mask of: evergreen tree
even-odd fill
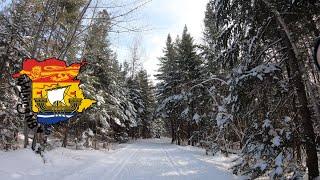
[[[86,48],[84,54],[84,56],[88,62],[87,68],[83,82],[88,85],[83,87],[88,94],[88,97],[92,97],[98,101],[97,105],[90,111],[85,112],[88,114],[94,115],[96,117],[90,117],[84,116],[82,121],[78,122],[82,125],[84,120],[95,121],[95,125],[92,129],[95,134],[99,131],[98,136],[102,136],[103,140],[111,141],[118,140],[122,142],[126,141],[128,139],[128,135],[130,128],[136,126],[136,110],[131,103],[128,94],[128,90],[125,86],[124,77],[122,77],[121,70],[110,47],[110,44],[108,40],[108,34],[110,27],[109,13],[105,10],[98,13],[97,19],[93,22],[92,27],[88,33],[86,39]],[[86,128],[81,129],[85,130]]]
[[[291,172],[293,178],[300,176],[302,171],[301,165],[294,162],[300,162],[301,149],[300,144],[304,141],[307,149],[307,165],[310,169],[309,174],[310,179],[318,175],[318,169],[314,138],[314,132],[311,119],[311,112],[308,106],[305,88],[310,87],[309,82],[303,80],[304,70],[298,62],[298,58],[309,56],[299,39],[309,38],[311,34],[316,32],[312,21],[307,20],[310,15],[315,12],[311,2],[279,2],[263,0],[254,2],[242,1],[233,2],[229,1],[210,1],[207,6],[205,21],[205,39],[207,43],[203,49],[203,54],[207,61],[208,72],[214,73],[218,76],[222,75],[227,78],[228,89],[220,89],[218,93],[224,96],[224,100],[220,102],[216,120],[219,130],[223,129],[221,140],[228,142],[238,140],[243,147],[242,152],[242,159],[236,169],[240,173],[249,174],[252,178],[260,176],[271,171],[270,177],[283,177]],[[306,14],[303,18],[293,18],[280,13],[285,11],[294,13],[298,12]],[[305,133],[306,137],[300,137],[298,132],[293,130],[301,123],[302,127],[301,131]],[[299,120],[289,121],[283,119],[291,119],[294,114],[299,114]],[[304,27],[309,26],[307,33],[301,33],[301,29],[295,27]],[[276,138],[281,139],[277,145],[273,144]],[[281,132],[293,135],[284,137]],[[262,142],[254,137],[261,135]],[[268,128],[264,128],[266,121],[269,121]],[[271,158],[267,160],[262,157],[266,155]],[[311,11],[303,11],[308,7]],[[299,52],[296,47],[302,48]],[[307,137],[308,141],[301,140]]]
[[[161,138],[161,136],[165,136],[166,135],[165,122],[160,118],[155,118],[151,123],[151,131],[152,137],[157,138]]]
[[[160,73],[157,77],[162,81],[158,88],[159,90],[159,99],[160,105],[158,109],[158,113],[160,112],[163,118],[171,119],[170,122],[172,138],[173,143],[176,139],[178,144],[181,144],[181,141],[187,140],[190,145],[194,136],[194,132],[197,127],[202,115],[201,108],[197,108],[196,104],[200,103],[203,89],[194,88],[193,86],[200,82],[201,78],[201,70],[200,72],[202,62],[196,52],[196,48],[190,35],[187,31],[187,27],[185,25],[181,39],[177,39],[175,44],[172,44],[170,34],[168,37],[164,57],[160,59],[161,63]]]
[[[179,90],[177,88],[179,81],[178,77],[179,73],[177,58],[176,48],[171,38],[170,33],[167,38],[166,46],[164,50],[164,56],[159,59],[160,63],[159,74],[157,74],[157,78],[161,81],[157,86],[157,99],[158,103],[157,110],[157,115],[163,118],[166,122],[167,126],[170,130],[172,139],[173,144],[177,139],[176,131],[177,127],[177,109],[174,108],[174,104],[175,98],[169,98],[174,97],[175,93]],[[177,40],[178,42],[178,37]]]
[[[20,118],[24,118],[13,108],[20,102],[19,93],[16,82],[11,75],[18,71],[21,63],[23,59],[31,55],[28,47],[32,46],[32,42],[31,38],[35,29],[34,27],[37,25],[37,21],[34,17],[40,14],[36,12],[36,8],[39,7],[39,3],[37,3],[26,1],[20,1],[15,4],[14,8],[6,8],[1,12],[0,25],[0,75],[1,73],[0,82],[0,93],[2,94],[0,102],[0,112],[1,116],[0,125],[0,149],[4,149],[8,150],[18,147],[17,140],[19,130],[24,129],[24,134],[27,138],[28,130],[27,124],[20,121]],[[25,148],[29,142],[25,137]]]
[[[182,36],[180,41],[177,45],[177,62],[181,73],[181,83],[186,85],[185,86],[191,86],[188,84],[194,84],[194,80],[195,81],[199,78],[201,74],[200,75],[201,69],[200,71],[201,66],[201,62],[199,57],[198,57],[196,52],[196,48],[194,44],[193,39],[189,33],[188,34],[187,26],[185,26],[183,30]]]
[[[142,113],[143,115],[145,108],[145,103],[143,102],[141,88],[137,79],[132,79],[131,77],[127,80],[127,84],[129,91],[130,101],[131,101],[134,107],[137,111],[137,115],[135,120],[137,123],[137,127],[133,129],[132,128],[131,136],[134,138],[141,137],[143,125]]]
[[[138,79],[141,91],[142,96],[142,100],[144,104],[144,108],[143,112],[140,112],[140,114],[142,121],[142,137],[145,138],[150,138],[151,136],[151,123],[153,119],[154,115],[155,100],[154,96],[153,87],[151,83],[148,78],[147,72],[144,70],[140,70],[137,75],[137,79]]]
[[[147,74],[145,70],[140,70],[139,72],[138,70],[136,77],[133,79],[129,78],[127,81],[128,89],[129,87],[130,93],[131,101],[137,111],[137,113],[136,120],[138,125],[137,129],[134,130],[133,135],[135,137],[150,138],[151,136],[151,122],[153,118],[153,110],[155,105],[154,99],[154,95],[153,91],[152,86],[148,80],[148,78]]]

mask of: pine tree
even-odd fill
[[[164,50],[164,56],[159,59],[160,63],[159,74],[157,74],[157,78],[161,81],[157,86],[157,99],[158,103],[157,108],[157,112],[156,110],[157,115],[164,119],[167,125],[170,129],[173,144],[177,139],[177,113],[174,107],[174,100],[176,99],[170,97],[174,96],[177,91],[177,86],[179,82],[178,76],[179,72],[177,61],[177,57],[176,48],[171,38],[170,33],[167,38],[166,46]],[[177,40],[178,42],[178,37]]]
[[[201,82],[201,67],[202,63],[200,57],[197,55],[195,46],[192,38],[188,32],[186,25],[185,27],[180,40],[178,37],[174,45],[171,41],[171,37],[168,36],[164,57],[160,59],[161,63],[160,73],[157,77],[163,82],[158,86],[160,107],[159,105],[158,112],[164,118],[172,119],[170,120],[172,139],[173,143],[176,139],[178,144],[180,144],[187,139],[188,144],[193,144],[195,135],[194,133],[203,114],[200,107],[199,108],[195,105],[203,101],[202,96],[203,89],[192,87],[200,82]]]
[[[150,138],[151,136],[151,123],[153,119],[154,115],[155,101],[153,89],[153,87],[151,83],[148,78],[147,72],[144,70],[140,70],[137,75],[137,79],[138,79],[141,91],[142,99],[142,100],[144,104],[144,108],[143,112],[140,112],[141,117],[142,121],[142,137],[145,138]]]
[[[181,75],[181,83],[182,83],[187,85],[184,86],[191,86],[186,84],[192,84],[194,84],[193,80],[194,81],[198,78],[199,78],[201,74],[200,73],[201,63],[200,59],[197,55],[195,46],[193,40],[193,39],[189,33],[188,34],[187,26],[185,26],[182,35],[180,42],[177,45],[177,61],[180,70],[182,74]]]
[[[147,73],[145,70],[142,70],[138,71],[134,79],[130,79],[132,78],[130,76],[127,81],[127,85],[129,89],[130,98],[132,103],[137,111],[136,122],[137,120],[137,125],[138,125],[136,129],[133,129],[132,136],[135,137],[150,138],[151,136],[151,122],[153,118],[153,113],[155,104],[154,99],[154,95],[152,87],[148,79]]]
[[[135,120],[137,123],[137,127],[131,130],[131,136],[134,138],[140,137],[142,136],[143,122],[143,113],[145,113],[145,104],[142,98],[142,94],[141,89],[139,82],[136,78],[132,79],[130,76],[127,81],[127,86],[129,90],[130,101],[131,101],[134,107],[137,111],[137,115]]]
[[[165,122],[160,118],[155,118],[157,119],[153,119],[153,121],[151,123],[151,131],[152,137],[157,138],[161,138],[161,136],[165,136],[166,134]]]
[[[114,54],[110,48],[110,44],[108,40],[108,34],[110,27],[110,21],[108,12],[104,10],[98,13],[97,19],[93,22],[92,27],[88,33],[86,39],[86,48],[84,54],[84,56],[88,63],[85,74],[83,78],[83,84],[88,84],[83,87],[88,94],[88,96],[98,101],[97,106],[86,112],[87,116],[82,116],[83,120],[78,122],[82,125],[84,120],[93,121],[95,125],[91,128],[95,134],[101,137],[100,139],[104,141],[113,141],[115,140],[125,142],[128,138],[129,129],[136,126],[136,110],[130,100],[128,93],[129,90],[125,87],[125,77],[122,76],[120,66],[119,66]],[[86,128],[81,129],[85,130]]]
[[[27,138],[28,129],[27,125],[23,123],[20,119],[23,118],[14,108],[19,102],[19,90],[17,87],[16,81],[10,76],[18,70],[23,58],[30,57],[30,53],[27,47],[31,47],[32,43],[31,39],[32,33],[35,29],[34,28],[37,23],[35,17],[34,19],[36,6],[32,6],[32,2],[25,1],[21,1],[16,3],[14,7],[10,9],[5,9],[1,12],[0,25],[0,72],[1,76],[0,81],[0,91],[2,95],[0,105],[0,115],[1,113],[0,128],[0,149],[10,149],[17,148],[17,139],[18,131],[24,127],[25,136]],[[25,137],[25,147],[28,145],[28,141]]]
[[[289,127],[295,127],[302,122],[302,131],[306,134],[308,141],[304,144],[307,148],[307,165],[310,169],[309,178],[315,177],[318,170],[311,116],[305,89],[309,87],[308,82],[303,80],[304,69],[297,63],[299,58],[309,56],[299,39],[308,39],[308,35],[302,35],[300,27],[307,26],[305,22],[312,22],[307,20],[314,7],[308,2],[301,3],[293,2],[278,2],[265,0],[252,2],[244,1],[231,2],[227,1],[210,1],[207,7],[205,22],[205,38],[207,43],[203,50],[203,54],[207,61],[208,72],[227,77],[228,89],[220,89],[219,92],[225,97],[219,107],[216,120],[218,127],[223,129],[221,140],[233,141],[237,139],[243,147],[240,173],[245,173],[253,177],[257,177],[271,171],[277,173],[270,173],[270,177],[282,177],[294,171],[293,177],[302,175],[301,164],[295,164],[301,152],[301,138],[298,133]],[[294,18],[278,13],[284,11],[305,13],[304,19]],[[260,155],[266,153],[278,161],[276,165],[272,165],[272,160],[261,159]],[[300,114],[298,120],[283,122],[284,117],[293,117],[293,114]],[[279,146],[268,145],[276,136],[281,140]],[[266,119],[270,120],[269,126],[275,129],[263,129]],[[279,133],[287,130],[292,136],[280,137]],[[314,33],[315,29],[311,23],[307,32]],[[263,135],[263,143],[253,137]],[[282,159],[291,159],[285,163]],[[304,49],[298,52],[297,47]],[[260,166],[262,161],[267,163]],[[303,11],[310,7],[310,11]],[[290,158],[296,154],[295,159]],[[253,161],[246,161],[253,158]]]

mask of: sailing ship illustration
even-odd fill
[[[57,123],[67,121],[81,113],[97,101],[85,98],[80,87],[80,81],[77,77],[81,68],[86,64],[85,62],[75,63],[68,65],[66,61],[54,58],[50,58],[39,61],[35,59],[24,59],[22,66],[24,68],[12,76],[18,78],[23,75],[24,75],[30,78],[32,82],[32,107],[31,109],[36,115],[37,122],[42,125],[56,124]]]
[[[73,113],[77,111],[81,103],[82,99],[83,98],[72,97],[68,99],[70,105],[68,106],[65,101],[65,96],[67,95],[67,91],[70,86],[56,86],[55,88],[47,89],[47,95],[46,97],[42,97],[42,91],[41,94],[41,98],[34,98],[35,103],[38,108],[40,113],[52,113],[56,114]],[[48,105],[48,101],[49,103],[51,105]]]

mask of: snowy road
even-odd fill
[[[32,180],[41,179],[63,179],[67,180],[71,179],[80,180],[137,180],[144,179],[148,180],[169,179],[179,179],[183,180],[192,179],[236,179],[236,177],[226,170],[230,165],[230,160],[222,157],[215,157],[205,156],[203,150],[191,147],[182,147],[170,144],[170,143],[157,140],[145,140],[134,143],[123,145],[123,147],[111,152],[93,151],[85,150],[79,151],[59,148],[46,154],[49,163],[43,164],[40,158],[36,156],[29,150],[22,150],[6,153],[0,152],[0,179],[28,179]]]

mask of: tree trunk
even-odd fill
[[[191,145],[191,121],[192,120],[188,121],[188,133],[187,131],[188,137],[187,136],[188,139],[188,145]]]
[[[283,35],[285,45],[288,47],[288,59],[290,60],[289,65],[290,69],[294,72],[292,75],[292,82],[295,88],[297,95],[297,99],[300,105],[301,105],[299,110],[302,117],[302,125],[304,137],[304,143],[306,150],[306,156],[307,154],[306,163],[308,168],[309,178],[310,179],[312,179],[318,176],[319,176],[318,164],[318,160],[315,140],[315,136],[313,126],[312,118],[310,110],[308,107],[308,102],[304,82],[303,84],[302,74],[303,74],[300,69],[299,66],[297,57],[294,52],[287,37]]]
[[[302,125],[304,133],[305,139],[305,145],[307,156],[307,157],[306,161],[309,173],[309,179],[313,179],[319,175],[317,153],[315,141],[315,137],[311,115],[311,113],[308,107],[308,102],[305,90],[305,87],[303,83],[302,76],[301,78],[302,73],[301,73],[298,65],[298,61],[294,55],[292,49],[288,49],[289,53],[289,59],[293,61],[290,64],[291,68],[295,73],[293,77],[294,85],[296,89],[298,102],[301,104],[300,111],[300,113],[302,117]]]
[[[26,115],[25,113],[24,118],[24,124],[23,122],[24,128],[24,148],[28,148],[27,147],[29,144],[29,131],[28,122],[26,120],[27,113]],[[31,91],[30,89],[29,97],[30,97],[29,102],[31,106],[32,102],[31,104],[32,100],[31,99],[32,95]],[[29,81],[28,86],[30,86],[31,89],[32,84],[31,86],[31,80],[28,78],[30,82]],[[32,112],[32,107],[29,107],[29,111]]]
[[[37,141],[37,134],[35,129],[33,139],[31,147],[31,148],[34,152],[36,149],[35,149]]]
[[[66,123],[65,128],[64,135],[63,144],[62,142],[62,147],[65,147],[66,149],[68,136],[69,127],[69,123]]]
[[[174,120],[171,118],[171,136],[172,138],[171,142],[172,144],[176,141],[175,128]]]
[[[300,109],[300,113],[302,117],[302,125],[304,136],[306,152],[307,156],[306,160],[307,168],[308,166],[309,179],[313,179],[319,176],[318,161],[313,124],[311,117],[311,113],[308,107],[308,102],[304,83],[302,77],[303,73],[301,71],[299,67],[299,63],[300,57],[298,49],[294,42],[294,41],[291,37],[291,33],[287,25],[284,20],[276,9],[272,7],[268,0],[262,0],[270,10],[275,16],[279,24],[283,28],[283,32],[282,36],[288,52],[289,66],[293,73],[293,81],[297,94],[297,100],[301,105]]]
[[[176,135],[177,145],[181,145],[181,120],[180,119],[176,120],[179,122],[177,122],[176,131]]]
[[[81,24],[81,20],[82,20],[86,12],[89,7],[89,4],[90,6],[92,0],[89,0],[86,5],[82,10],[81,12],[78,20],[77,23],[76,23],[72,33],[70,39],[67,39],[69,40],[65,42],[65,45],[64,45],[60,54],[58,57],[58,59],[64,59],[67,53],[67,52],[73,41],[76,36],[76,33],[78,29]]]
[[[300,132],[293,132],[293,148],[296,152],[296,160],[301,162],[301,149],[300,145],[301,143],[301,139],[297,137],[300,135],[296,134]],[[285,61],[287,72],[288,77],[289,81],[289,84],[294,84],[293,79],[292,71],[290,67],[290,63],[287,61],[286,63]],[[297,114],[299,113],[296,104],[296,98],[294,95],[291,102],[293,106],[293,112]],[[294,122],[297,124],[301,123],[296,119],[298,118],[294,118]],[[291,86],[289,86],[289,91],[294,91],[294,88]],[[295,156],[294,152],[293,155],[294,156]]]
[[[95,120],[95,127],[94,140],[94,149],[97,150],[97,120]]]
[[[31,57],[34,58],[36,58],[38,48],[39,40],[42,34],[44,24],[48,15],[48,10],[51,5],[54,2],[52,1],[47,1],[45,6],[44,11],[41,17],[41,20],[40,20],[38,28],[34,35],[34,40],[32,49],[31,53]]]
[[[28,126],[26,120],[24,123],[24,149],[25,147],[26,149],[29,144],[29,139],[28,141],[29,137],[29,131]]]

